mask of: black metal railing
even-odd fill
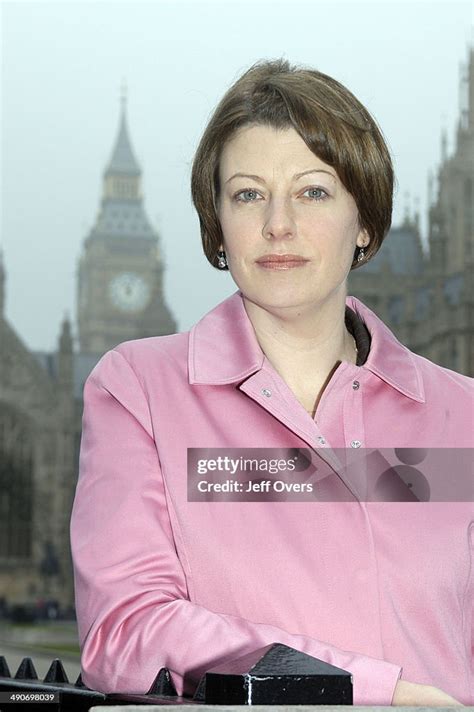
[[[212,668],[204,674],[192,698],[178,696],[168,668],[160,669],[150,689],[145,695],[130,693],[104,693],[90,689],[84,685],[80,674],[74,684],[70,683],[60,659],[53,660],[44,679],[39,680],[31,657],[24,657],[17,671],[12,677],[5,657],[0,655],[0,707],[10,699],[19,705],[34,701],[34,711],[87,712],[92,706],[136,704],[176,705],[185,704],[286,705],[353,705],[352,678],[350,673],[279,643],[274,643],[237,659]]]

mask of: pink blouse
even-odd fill
[[[324,391],[314,420],[303,408],[263,354],[245,310],[241,293],[236,292],[201,319],[190,332],[123,342],[102,357],[85,382],[79,478],[71,517],[71,542],[84,684],[101,692],[147,692],[162,665],[169,668],[179,693],[191,694],[205,670],[273,642],[284,643],[353,673],[354,705],[390,705],[398,678],[437,686],[465,704],[474,704],[474,506],[472,501],[349,501],[188,501],[188,448],[261,448],[306,448],[322,462],[331,462],[336,448],[344,448],[348,455],[361,448],[452,448],[454,470],[457,452],[474,446],[474,380],[439,366],[405,348],[375,314],[353,296],[345,301],[364,321],[371,335],[370,354],[362,367],[342,361]]]

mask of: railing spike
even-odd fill
[[[172,680],[168,668],[161,668],[158,673],[147,694],[150,695],[156,695],[177,696],[177,692]]]
[[[87,686],[83,683],[82,677],[82,673],[80,673],[75,683],[75,687],[79,687],[84,688]]]
[[[62,663],[60,659],[54,659],[52,662],[44,679],[44,682],[48,682],[69,683],[68,677]]]
[[[1,655],[0,656],[0,677],[7,677],[11,678],[11,673],[8,666],[5,656]]]
[[[37,680],[38,676],[35,668],[31,658],[29,657],[24,657],[21,662],[14,679],[26,679]]]

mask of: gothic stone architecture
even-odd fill
[[[93,354],[103,353],[125,340],[176,332],[176,325],[164,301],[163,292],[163,263],[157,235],[150,225],[143,206],[140,180],[141,172],[133,153],[128,134],[125,111],[125,100],[122,96],[122,114],[117,141],[109,164],[104,173],[103,195],[96,223],[85,241],[78,267],[78,318],[79,352]]]
[[[423,250],[418,227],[418,215],[411,219],[407,214],[403,226],[391,230],[379,252],[368,264],[350,273],[348,292],[359,297],[383,319],[402,342],[417,353],[443,366],[474,377],[474,314],[473,310],[474,206],[474,53],[472,47],[461,80],[461,108],[452,155],[448,156],[446,132],[442,137],[442,159],[436,182],[432,175],[429,179],[428,255]]]
[[[86,378],[103,353],[126,340],[177,332],[177,326],[166,304],[163,292],[164,265],[158,236],[151,226],[144,209],[141,188],[141,171],[131,145],[127,124],[125,99],[122,95],[119,130],[110,160],[104,172],[102,199],[95,224],[85,240],[77,268],[77,310],[78,350],[74,352],[70,319],[64,319],[56,353],[30,352],[5,317],[4,302],[6,274],[2,259],[0,264],[0,597],[5,596],[7,603],[33,601],[39,598],[55,598],[64,608],[74,604],[73,578],[69,546],[69,520],[77,477],[82,418],[82,391]]]
[[[73,605],[73,583],[69,549],[69,516],[76,483],[82,412],[82,390],[85,379],[101,355],[121,341],[174,332],[177,328],[165,303],[162,286],[163,268],[158,237],[151,227],[143,207],[140,183],[140,170],[130,145],[123,98],[120,125],[110,162],[105,170],[102,200],[96,223],[84,243],[77,270],[78,301],[77,318],[79,350],[74,352],[69,318],[63,321],[56,353],[31,353],[4,316],[5,270],[0,262],[0,597],[6,595],[8,602],[32,600],[42,595],[57,598],[63,606]],[[445,135],[442,142],[442,158],[435,191],[434,178],[430,178],[429,235],[429,255],[424,255],[416,217],[391,230],[375,259],[349,275],[349,293],[360,297],[386,322],[402,342],[424,357],[467,375],[474,376],[474,338],[472,276],[473,258],[474,66],[472,49],[462,83],[462,106],[452,155],[448,156]]]
[[[74,458],[78,407],[73,395],[74,373],[74,358],[69,321],[63,321],[57,352],[53,354],[35,355],[30,352],[4,317],[2,287],[0,303],[0,589],[0,598],[5,597],[9,603],[53,597],[69,603],[72,593],[68,545],[68,523],[76,473]],[[4,267],[0,265],[2,286],[4,282]]]

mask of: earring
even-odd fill
[[[222,270],[226,269],[228,267],[227,262],[226,256],[224,251],[219,251],[218,254],[218,268]]]
[[[359,262],[363,261],[365,257],[364,247],[361,247],[358,255],[357,260]]]

